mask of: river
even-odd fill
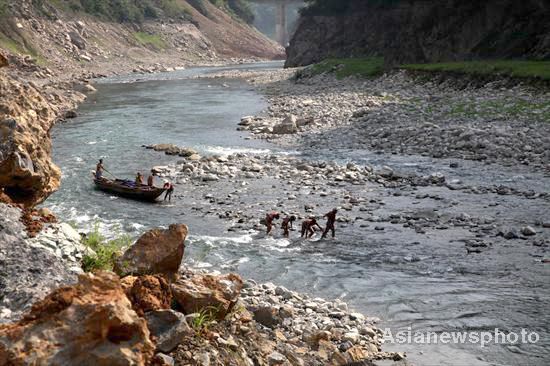
[[[541,339],[535,344],[501,345],[458,344],[450,345],[386,344],[385,350],[407,351],[412,362],[419,365],[545,365],[550,359],[548,332],[550,322],[548,308],[550,271],[530,250],[505,248],[477,257],[456,254],[445,235],[415,236],[396,230],[373,233],[343,231],[334,242],[311,245],[298,244],[282,239],[257,239],[253,233],[229,234],[215,216],[206,216],[192,209],[194,202],[185,201],[185,192],[176,192],[171,204],[147,204],[110,196],[93,189],[90,173],[99,158],[103,158],[107,169],[118,177],[132,177],[139,171],[145,174],[153,166],[169,163],[179,159],[146,149],[142,145],[168,143],[194,148],[203,154],[229,154],[235,152],[258,154],[298,154],[337,160],[344,156],[353,161],[396,165],[405,169],[422,171],[436,167],[463,180],[480,182],[483,177],[520,188],[528,187],[547,192],[549,180],[533,174],[486,168],[482,177],[472,163],[465,163],[461,169],[450,172],[446,162],[391,155],[377,155],[367,151],[301,151],[289,151],[261,140],[246,139],[246,134],[235,129],[241,116],[258,114],[267,107],[264,98],[243,81],[223,79],[194,79],[195,75],[230,69],[226,68],[197,68],[161,74],[116,77],[98,81],[97,90],[78,110],[78,117],[52,129],[53,158],[63,171],[61,189],[48,199],[47,204],[62,220],[73,222],[84,232],[97,223],[105,233],[127,233],[135,237],[150,228],[180,222],[188,224],[191,234],[186,245],[186,261],[196,266],[236,272],[259,281],[270,281],[295,290],[326,298],[342,298],[358,311],[381,318],[380,328],[390,328],[394,333],[409,329],[425,332],[461,331],[480,332],[495,329],[518,332],[523,328],[540,335]],[[548,204],[519,198],[492,198],[515,211],[517,216],[543,216],[548,214]],[[462,209],[487,213],[476,206],[476,199],[463,193],[440,190],[438,194],[461,201]],[[230,67],[241,69],[265,69],[282,67],[279,62]],[[401,197],[387,198],[385,210],[390,212],[404,206]]]

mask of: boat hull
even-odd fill
[[[94,181],[96,188],[102,191],[114,194],[119,196],[136,200],[153,202],[161,195],[167,190],[164,188],[152,187],[143,185],[138,187],[132,187],[125,184],[120,180],[112,180],[104,178],[94,179]]]

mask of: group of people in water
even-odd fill
[[[327,219],[326,225],[324,229],[318,224],[315,217],[311,217],[302,222],[301,231],[301,237],[310,238],[314,235],[316,229],[324,231],[321,238],[325,238],[330,230],[334,239],[335,235],[335,225],[337,209],[333,209],[322,217]],[[151,169],[151,174],[147,178],[147,184],[144,183],[144,179],[140,171],[136,174],[135,182],[127,181],[123,181],[131,184],[135,184],[136,187],[145,186],[154,187],[154,177],[155,173]],[[280,218],[279,212],[267,213],[266,216],[261,222],[267,227],[267,234],[269,234],[275,225],[274,221]],[[293,227],[293,223],[297,220],[293,214],[284,218],[281,223],[284,237],[289,237],[289,232]],[[108,171],[104,168],[102,159],[100,159],[96,167],[95,176],[96,180],[102,179],[103,171]],[[164,201],[168,198],[171,202],[171,197],[174,190],[173,186],[170,182],[166,181],[163,187],[166,191]]]
[[[334,239],[335,235],[335,225],[337,209],[333,209],[322,217],[328,219],[324,230],[317,222],[316,217],[311,217],[302,222],[301,231],[301,238],[310,238],[314,235],[316,227],[319,230],[323,231],[321,238],[325,238],[330,231]],[[268,228],[266,234],[269,234],[275,225],[274,221],[280,218],[279,212],[267,213],[266,216],[261,222]],[[293,222],[296,221],[296,217],[293,215],[282,218],[281,227],[283,231],[283,236],[289,237],[289,231],[292,227]]]
[[[136,187],[145,186],[154,187],[154,179],[153,177],[155,174],[153,170],[151,170],[151,174],[147,178],[147,184],[144,183],[143,175],[139,171],[137,174],[134,182]],[[168,197],[169,202],[171,201],[171,197],[174,190],[173,186],[169,181],[165,181],[163,188],[166,189],[164,200],[165,202]],[[102,159],[101,158],[96,166],[95,179],[101,179],[104,171],[108,171],[104,168]]]

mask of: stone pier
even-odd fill
[[[277,40],[281,45],[286,46],[286,42],[288,41],[287,27],[286,10],[287,5],[293,3],[304,3],[304,0],[249,0],[252,2],[273,5],[276,7],[276,36]]]

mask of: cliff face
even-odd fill
[[[329,57],[345,57],[383,55],[389,64],[435,62],[491,58],[517,58],[550,59],[550,3],[543,0],[487,0],[483,1],[459,0],[400,0],[384,6],[370,5],[369,1],[355,2],[345,14],[335,16],[315,15],[302,16],[299,26],[287,49],[287,67],[307,65]]]

